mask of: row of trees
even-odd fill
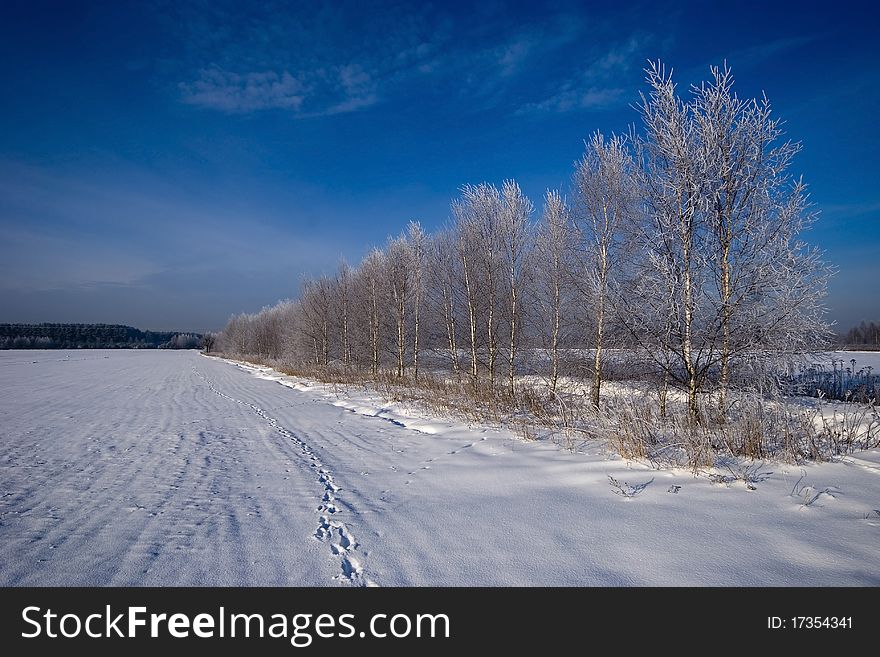
[[[867,322],[863,320],[859,325],[852,328],[839,338],[839,342],[845,346],[858,347],[870,347],[876,349],[880,348],[880,322],[871,321]]]
[[[195,349],[203,345],[203,336],[191,333],[144,331],[126,325],[61,323],[18,324],[0,323],[0,349],[66,349],[89,348],[150,348]]]
[[[767,100],[742,100],[734,92],[730,69],[711,69],[711,79],[681,98],[671,77],[658,62],[647,70],[648,91],[640,98],[641,129],[624,136],[593,135],[574,169],[568,198],[554,189],[545,194],[539,215],[516,183],[465,185],[451,207],[451,219],[443,229],[427,235],[417,223],[371,252],[354,269],[343,263],[335,274],[307,281],[297,301],[286,301],[255,314],[234,316],[218,337],[218,347],[228,353],[286,360],[300,368],[364,370],[375,376],[388,367],[396,376],[418,378],[429,355],[430,367],[513,395],[520,373],[540,371],[555,395],[563,365],[576,360],[589,372],[591,401],[598,408],[609,347],[622,347],[652,363],[661,387],[661,412],[665,412],[667,390],[674,384],[687,391],[689,417],[701,420],[698,399],[708,389],[716,392],[718,419],[724,417],[737,368],[811,350],[829,335],[822,302],[829,270],[799,236],[814,220],[803,184],[788,173],[799,144],[785,140]]]

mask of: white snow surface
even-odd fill
[[[865,367],[870,366],[876,371],[880,370],[880,351],[851,351],[842,351],[824,352],[817,360],[822,362],[839,361],[844,361],[846,367],[850,367],[850,360],[856,360],[856,370]]]
[[[401,404],[386,403],[365,389],[340,389],[185,351],[0,351],[0,585],[712,585],[880,585],[880,451],[874,450],[820,465],[754,464],[752,490],[742,481],[718,483],[686,471],[655,470],[605,454],[600,445],[572,454],[547,441],[525,443],[504,430],[429,417]],[[638,494],[630,498],[615,493],[608,476]]]

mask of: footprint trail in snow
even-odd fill
[[[320,514],[319,523],[313,538],[329,544],[331,555],[340,560],[340,573],[333,579],[356,586],[378,586],[367,575],[363,566],[355,554],[360,546],[348,527],[338,516],[341,510],[335,505],[336,495],[341,489],[335,484],[331,471],[325,468],[310,446],[295,434],[284,427],[259,406],[233,397],[219,390],[208,377],[193,367],[193,372],[216,394],[223,398],[249,408],[282,437],[295,443],[316,473],[318,483],[324,488],[321,503],[316,509]]]

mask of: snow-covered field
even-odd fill
[[[752,491],[743,480],[718,484],[689,472],[659,471],[604,455],[599,446],[575,455],[547,442],[526,443],[503,431],[432,418],[364,392],[346,392],[187,352],[154,351],[0,352],[0,584],[5,585],[596,585],[880,585],[880,451],[862,453],[835,463],[799,466],[770,463],[752,469]],[[609,475],[636,493],[631,499],[615,493]]]
[[[843,361],[845,367],[850,367],[851,359],[856,361],[855,370],[867,367],[871,367],[876,372],[880,371],[880,351],[831,351],[824,352],[813,358],[807,361],[829,365],[833,361],[839,363]]]

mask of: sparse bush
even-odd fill
[[[628,499],[634,498],[643,492],[654,480],[653,478],[646,482],[634,485],[627,482],[621,482],[610,475],[608,477],[610,486],[615,494]]]

